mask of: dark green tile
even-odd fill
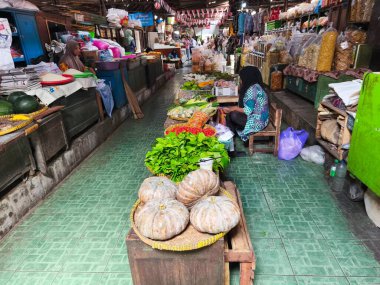
[[[280,234],[281,238],[292,239],[323,239],[323,236],[314,222],[314,221],[309,213],[297,212],[299,213],[283,213],[282,211],[272,210],[275,223]]]
[[[284,242],[286,251],[293,269],[296,275],[306,275],[329,276],[344,276],[344,275],[336,259],[333,255],[326,241],[324,240],[311,240],[307,239],[301,240],[295,240],[285,239]]]
[[[10,279],[14,272],[12,271],[0,271],[0,284],[6,284],[9,279]]]
[[[253,239],[253,244],[255,252],[256,258],[256,273],[259,274],[289,275],[293,274],[293,272],[284,248],[282,241],[279,239]]]
[[[349,284],[348,280],[344,277],[329,277],[301,276],[296,276],[296,279],[298,283],[298,285],[349,285]]]
[[[102,285],[133,285],[132,277],[130,273],[104,273],[102,277]]]
[[[54,284],[53,282],[57,274],[56,272],[15,272],[11,277],[11,279],[5,284],[10,285],[37,285],[35,284],[42,285],[50,285]]]
[[[56,285],[103,285],[103,277],[102,273],[59,273],[56,277],[53,284]]]
[[[380,283],[380,277],[348,277],[348,282],[349,280],[350,285],[379,285]]]
[[[269,275],[265,275],[257,274],[255,275],[254,284],[257,285],[298,285],[296,280],[295,277],[291,276],[287,276]]]
[[[368,250],[362,242],[358,240],[329,240],[328,244],[332,252],[335,256],[339,263],[343,271],[346,276],[357,276],[370,277],[368,276],[379,277],[380,275],[380,263],[376,261],[375,257],[374,257],[372,252]]]

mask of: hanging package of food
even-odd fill
[[[347,40],[346,36],[342,33],[338,38],[334,62],[335,69],[341,71],[349,69],[351,65],[353,62],[353,48],[352,44],[348,41]]]
[[[337,38],[338,36],[338,32],[333,28],[331,27],[322,34],[322,39],[320,47],[319,57],[318,58],[317,71],[323,72],[327,72],[331,71],[331,69],[334,57]]]
[[[282,90],[283,84],[283,76],[282,72],[277,69],[277,66],[276,66],[274,71],[271,74],[271,82],[270,87],[271,91],[278,91]]]

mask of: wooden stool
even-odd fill
[[[249,152],[251,156],[255,152],[272,152],[273,150],[273,155],[276,156],[278,155],[279,140],[281,124],[282,114],[282,109],[277,108],[276,104],[272,103],[270,106],[270,119],[269,123],[267,127],[261,131],[253,134],[249,138]],[[274,137],[275,142],[273,149],[267,148],[255,148],[254,141],[255,137]],[[269,143],[272,144],[272,142]]]

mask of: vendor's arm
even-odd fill
[[[223,109],[224,113],[229,113],[234,111],[242,113],[244,113],[244,108],[242,108],[238,106],[231,106],[229,107],[224,107]]]
[[[94,74],[95,76],[96,74],[95,70],[91,67],[85,67],[85,71],[88,71]]]

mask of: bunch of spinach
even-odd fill
[[[184,132],[177,135],[173,133],[171,133],[163,138],[158,138],[152,150],[146,154],[145,165],[155,174],[162,174],[170,177],[173,181],[177,182],[181,181],[190,172],[199,169],[199,165],[198,164],[201,158],[215,158],[213,166],[214,171],[222,170],[229,164],[229,157],[224,145],[218,142],[217,138],[213,137],[207,137],[202,133],[196,135]]]

